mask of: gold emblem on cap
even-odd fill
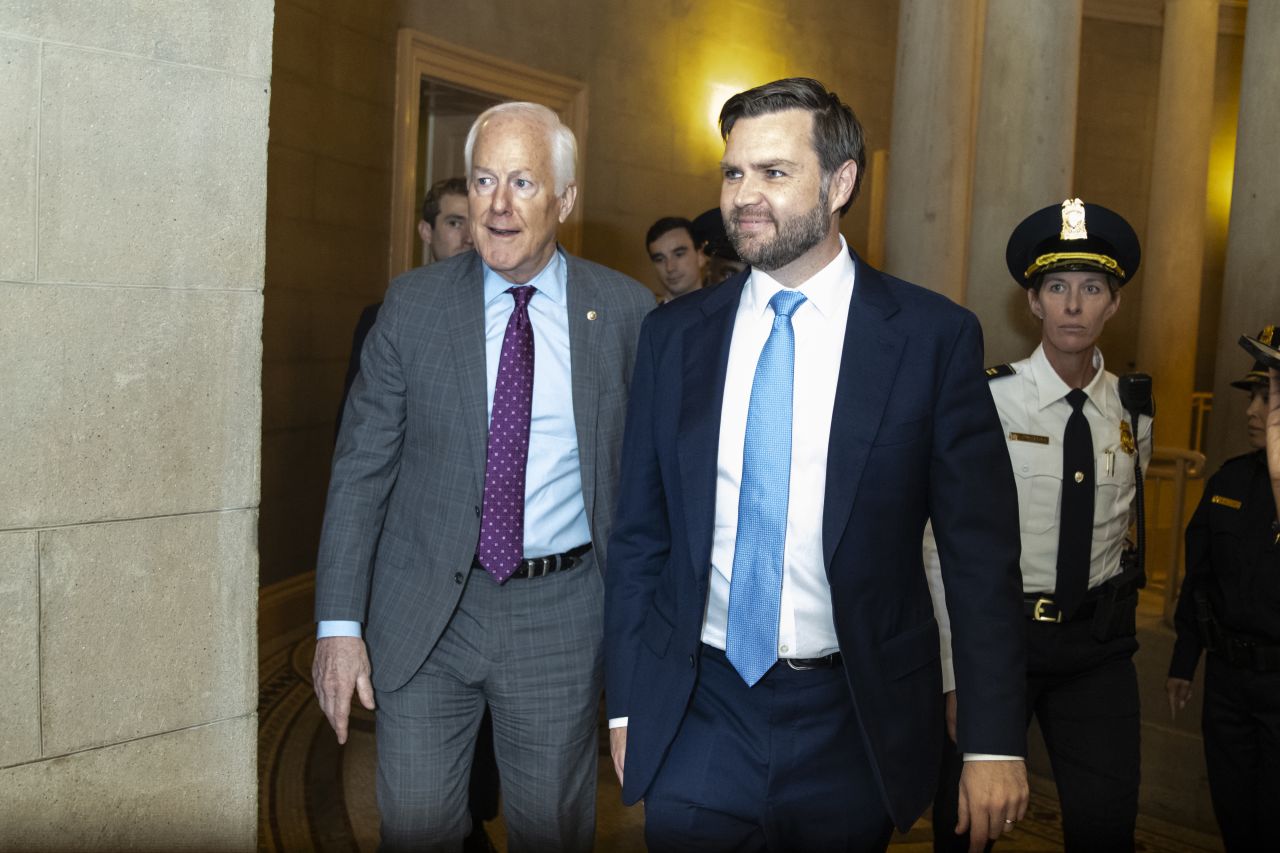
[[[1088,239],[1088,233],[1086,228],[1084,203],[1078,198],[1065,200],[1062,204],[1060,239],[1066,241]]]
[[[1120,423],[1120,429],[1121,447],[1126,454],[1133,455],[1136,451],[1136,447],[1130,424],[1122,420]]]
[[[1259,337],[1259,341],[1266,346],[1274,346],[1273,342],[1275,330],[1275,325],[1267,325],[1262,331]]]

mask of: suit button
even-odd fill
[[[454,576],[455,583],[461,585],[463,582],[463,574],[460,572],[456,572]]]
[[[694,667],[695,663],[695,659],[693,655],[689,655],[688,658],[688,662],[691,668]]]
[[[474,510],[476,517],[480,517],[481,513],[481,508],[479,505],[475,505]]]

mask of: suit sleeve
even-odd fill
[[[315,620],[366,621],[369,590],[373,561],[390,493],[398,472],[406,413],[405,380],[396,343],[396,331],[400,305],[394,284],[363,348],[360,369],[353,382],[335,450],[317,561]]]
[[[1185,533],[1185,563],[1186,569],[1174,616],[1176,637],[1168,673],[1169,677],[1192,680],[1202,652],[1202,642],[1199,634],[1195,606],[1195,593],[1211,571],[1209,512],[1211,497],[1214,493],[1212,478],[1207,485]]]
[[[653,601],[659,576],[667,561],[671,540],[666,497],[657,453],[653,425],[656,401],[654,344],[651,317],[642,324],[632,380],[621,460],[618,506],[608,552],[605,606],[605,681],[608,718],[629,717],[629,698],[642,625]]]
[[[1016,487],[997,412],[982,369],[982,335],[975,317],[966,312],[936,390],[935,425],[930,480],[929,510],[936,539],[951,630],[958,703],[958,742],[962,752],[1025,756],[1025,636],[1021,610],[1020,544]]]

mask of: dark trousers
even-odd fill
[[[1235,666],[1212,653],[1207,656],[1202,721],[1208,777],[1214,809],[1228,853],[1269,849],[1276,844],[1272,820],[1280,806],[1280,672],[1261,673]]]
[[[1060,800],[1065,850],[1097,853],[1134,850],[1140,766],[1140,718],[1137,679],[1131,656],[1138,646],[1132,635],[1101,642],[1092,638],[1090,619],[1062,624],[1027,621],[1028,657],[1027,710],[1039,723],[1047,747]],[[954,763],[958,757],[952,754],[950,767],[944,759],[942,778],[934,804],[935,850],[967,850],[968,838],[953,835],[960,770]],[[961,691],[959,701],[962,716],[964,699]],[[952,780],[943,791],[945,780]]]
[[[784,663],[777,664],[753,687],[748,688],[721,651],[704,645],[698,682],[680,729],[645,798],[645,838],[654,853],[729,851],[884,851],[893,829],[865,750],[842,667],[796,672]]]

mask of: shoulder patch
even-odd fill
[[[989,367],[985,369],[985,374],[988,380],[992,380],[1008,376],[1015,375],[1016,372],[1010,364],[1005,363]]]

